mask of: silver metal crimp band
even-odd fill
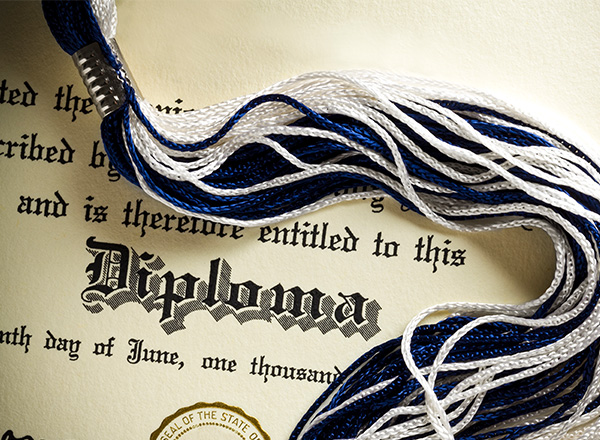
[[[107,62],[98,43],[93,43],[86,46],[73,54],[73,60],[81,76],[93,102],[102,119],[122,106],[125,101],[125,93],[121,80],[114,69]]]

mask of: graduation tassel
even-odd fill
[[[459,231],[485,231],[522,226],[540,228],[552,238],[556,253],[556,269],[552,283],[538,299],[519,305],[448,303],[427,309],[412,320],[402,336],[370,350],[350,365],[311,407],[291,435],[291,439],[412,439],[597,439],[600,406],[598,353],[600,332],[599,275],[600,168],[580,146],[566,140],[553,129],[499,99],[477,91],[438,82],[365,71],[308,73],[279,83],[263,91],[199,110],[170,115],[161,114],[139,95],[114,42],[117,13],[113,1],[42,2],[46,19],[59,44],[73,57],[102,116],[102,138],[112,164],[130,181],[178,212],[228,224],[259,226],[298,216],[346,199],[385,194],[441,225]],[[426,316],[443,310],[450,317],[432,325],[418,325]],[[332,194],[356,186],[374,189],[338,197]]]

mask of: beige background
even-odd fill
[[[167,415],[199,401],[221,401],[241,408],[256,418],[273,439],[284,439],[307,408],[323,389],[322,385],[272,379],[265,385],[259,377],[247,375],[251,358],[262,355],[277,364],[329,370],[343,367],[375,344],[399,335],[410,318],[424,307],[449,300],[522,302],[540,295],[551,279],[554,259],[551,244],[542,233],[517,230],[491,234],[463,235],[446,231],[410,213],[402,213],[393,201],[385,200],[383,213],[372,213],[368,200],[342,204],[304,218],[313,223],[328,221],[340,229],[347,224],[362,238],[360,252],[345,255],[256,243],[256,229],[237,242],[153,231],[141,239],[138,231],[120,226],[125,201],[143,198],[148,209],[167,211],[125,181],[109,182],[105,171],[87,167],[93,143],[99,136],[99,116],[83,114],[72,124],[70,114],[52,110],[58,86],[74,83],[79,96],[86,93],[68,56],[61,52],[45,26],[38,2],[0,2],[0,78],[17,87],[27,80],[39,93],[36,107],[0,105],[0,139],[15,140],[25,133],[38,132],[42,144],[55,146],[63,136],[76,150],[74,165],[62,166],[0,157],[0,241],[0,331],[24,325],[33,336],[30,352],[0,343],[0,434],[11,428],[17,436],[31,435],[35,439],[148,438]],[[291,76],[313,70],[367,68],[440,79],[480,88],[525,106],[596,148],[590,139],[599,139],[600,10],[594,1],[370,1],[215,0],[209,1],[119,1],[118,42],[143,95],[154,104],[171,105],[180,97],[185,108],[195,108],[254,91]],[[158,312],[149,313],[134,303],[93,315],[83,308],[79,294],[88,285],[84,269],[91,261],[84,242],[91,235],[160,255],[172,272],[206,275],[210,259],[224,258],[233,266],[234,280],[252,279],[268,287],[280,282],[285,286],[317,287],[330,295],[357,291],[379,302],[381,334],[366,342],[359,335],[346,339],[338,332],[299,331],[256,321],[241,326],[230,316],[217,323],[202,310],[187,316],[186,330],[167,336],[158,324]],[[431,232],[468,251],[465,267],[431,273],[431,267],[413,262],[415,239]],[[131,365],[126,362],[128,338],[142,338],[161,348],[178,352],[187,365],[180,371],[161,365]],[[19,194],[50,197],[57,189],[70,204],[67,218],[51,219],[16,214]],[[83,341],[79,360],[71,363],[65,354],[43,350],[45,331]],[[403,244],[397,259],[374,258],[370,244],[378,231]],[[98,225],[83,222],[83,206],[88,195],[109,207],[109,222]],[[231,374],[200,370],[197,362],[210,355],[237,359],[239,370]],[[92,343],[116,337],[115,357],[102,358],[91,355]]]

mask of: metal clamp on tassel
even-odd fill
[[[121,80],[115,71],[107,62],[98,43],[93,43],[85,47],[74,53],[72,58],[99,113],[102,118],[115,111],[123,105],[125,101],[125,92]]]

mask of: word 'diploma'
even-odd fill
[[[160,309],[161,315],[159,322],[167,334],[184,329],[184,319],[189,313],[199,310],[207,311],[217,322],[230,314],[241,324],[254,320],[275,321],[286,330],[297,325],[304,331],[317,327],[323,334],[336,329],[346,337],[359,333],[366,341],[379,332],[378,318],[381,307],[375,300],[370,300],[358,292],[347,294],[339,292],[336,299],[314,287],[309,290],[296,286],[286,288],[280,283],[266,288],[252,280],[232,282],[233,269],[225,259],[217,258],[209,262],[208,277],[203,277],[188,273],[177,275],[165,268],[165,263],[159,256],[145,252],[138,254],[134,249],[121,244],[97,241],[94,236],[87,239],[87,250],[93,257],[93,261],[87,267],[89,286],[82,291],[84,306],[92,313],[99,313],[108,306],[113,310],[126,303],[139,303],[149,312]]]

